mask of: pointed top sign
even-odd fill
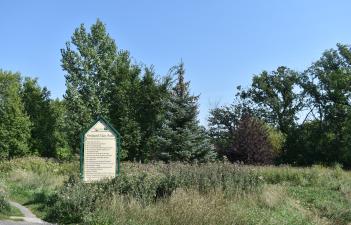
[[[114,178],[120,171],[120,135],[116,129],[103,117],[99,116],[89,127],[82,132],[81,137],[80,167],[80,171],[81,177],[84,182],[93,182],[101,180],[110,178]]]

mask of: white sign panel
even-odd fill
[[[84,173],[83,182],[91,182],[98,181],[103,179],[115,177],[116,171],[116,145],[117,137],[103,121],[99,120],[96,124],[91,127],[84,135],[84,152],[83,175]]]

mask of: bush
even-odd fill
[[[159,163],[153,164],[123,163],[121,174],[114,179],[97,183],[87,184],[81,182],[78,173],[79,169],[78,165],[70,162],[61,163],[54,161],[32,157],[24,159],[17,159],[0,163],[0,170],[10,171],[1,174],[4,180],[3,190],[8,190],[11,197],[22,197],[21,203],[25,204],[37,213],[44,219],[62,224],[131,224],[169,225],[194,224],[281,224],[286,225],[325,224],[336,224],[345,225],[351,222],[350,198],[351,194],[351,179],[350,172],[343,171],[339,164],[329,168],[317,165],[310,168],[296,168],[288,166],[275,167],[271,166],[247,166],[222,162],[201,164],[187,164],[177,163],[165,164]],[[68,174],[73,174],[67,181]]]
[[[58,149],[57,147],[56,154],[57,159],[62,160],[68,160],[72,158],[72,154],[70,149],[67,147],[59,147]]]
[[[52,196],[49,202],[48,215],[46,219],[62,223],[77,223],[81,222],[95,211],[97,202],[107,201],[114,196],[122,196],[127,201],[137,201],[141,206],[146,206],[167,198],[173,194],[176,189],[194,190],[201,194],[206,194],[217,190],[228,195],[243,194],[243,193],[256,191],[260,189],[262,181],[254,170],[225,163],[212,163],[196,165],[174,163],[170,164],[140,165],[136,168],[129,168],[128,163],[124,168],[129,171],[111,180],[99,183],[94,183],[86,184],[81,182],[78,177],[72,177],[56,195]]]
[[[5,197],[0,191],[0,213],[2,213],[7,212],[11,210],[10,204],[6,201]]]
[[[241,161],[248,164],[272,164],[274,157],[273,147],[269,139],[267,128],[263,124],[261,121],[248,115],[244,115],[239,122],[238,128],[234,132],[233,143],[232,147],[228,150],[226,154],[229,160],[233,162],[237,161]]]

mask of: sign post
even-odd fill
[[[80,174],[81,178],[84,182],[88,183],[105,179],[113,178],[120,173],[120,152],[121,138],[118,132],[106,119],[102,117],[98,117],[88,128],[81,133],[80,162]]]

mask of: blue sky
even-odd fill
[[[48,87],[54,97],[62,98],[65,90],[64,74],[60,65],[60,50],[70,38],[75,28],[83,23],[89,26],[98,18],[106,24],[108,32],[116,41],[119,48],[129,50],[136,62],[155,66],[156,72],[160,75],[166,74],[169,68],[176,64],[182,59],[186,67],[186,78],[191,81],[191,89],[193,94],[200,94],[200,121],[205,124],[209,109],[215,106],[231,103],[234,97],[236,85],[248,86],[253,74],[257,74],[264,70],[270,71],[282,65],[298,70],[303,70],[319,57],[324,50],[335,47],[335,43],[351,44],[351,31],[350,27],[351,15],[351,1],[295,0],[280,1],[276,0],[233,0],[201,1],[179,0],[167,1],[163,0],[95,1],[61,1],[23,1],[9,0],[0,2],[0,68],[4,70],[19,71],[25,76],[38,77],[40,85]]]

